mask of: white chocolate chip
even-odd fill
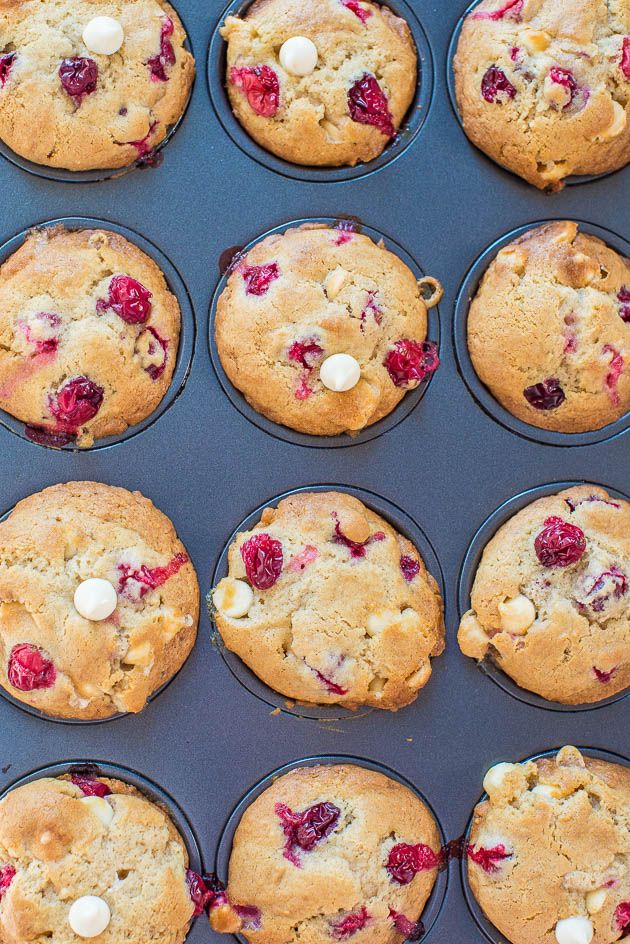
[[[399,620],[400,614],[392,610],[383,610],[368,614],[366,625],[367,632],[370,636],[374,636],[378,633],[384,630],[395,621]]]
[[[545,797],[547,799],[557,798],[559,795],[557,789],[548,784],[537,784],[532,788],[531,792],[536,795]]]
[[[522,35],[523,44],[530,54],[534,54],[545,51],[549,46],[551,39],[550,34],[543,30],[527,29]]]
[[[461,620],[458,632],[458,642],[462,652],[465,655],[480,660],[484,658],[486,654],[490,643],[490,639],[472,610],[464,614]]]
[[[502,786],[506,777],[518,766],[514,764],[502,762],[491,767],[487,772],[483,781],[483,787],[486,793],[490,795],[494,792],[498,791]]]
[[[318,60],[318,50],[314,43],[306,37],[300,36],[294,36],[283,43],[279,53],[280,64],[286,72],[301,77],[309,75],[315,70]]]
[[[220,613],[226,617],[235,619],[245,617],[248,613],[254,601],[254,595],[250,586],[245,581],[227,577],[221,580],[212,594],[213,604]]]
[[[101,897],[89,895],[77,899],[70,908],[68,916],[68,921],[73,932],[80,937],[87,938],[93,938],[98,936],[108,927],[111,917],[111,913],[108,905]]]
[[[144,642],[130,648],[125,655],[123,661],[125,664],[143,666],[145,667],[152,664],[154,656],[153,650],[151,644],[147,641]]]
[[[104,826],[109,827],[114,817],[114,811],[111,805],[105,798],[96,796],[88,796],[80,799],[80,802],[90,809],[91,812],[102,822]]]
[[[88,50],[94,53],[104,55],[112,55],[119,51],[124,41],[124,35],[123,28],[117,20],[109,16],[96,16],[88,22],[83,32],[83,41]]]
[[[595,890],[588,892],[586,896],[586,906],[589,914],[596,914],[603,908],[607,895],[605,888],[600,888]]]
[[[323,361],[320,368],[320,380],[325,387],[334,392],[345,392],[354,388],[359,381],[361,374],[361,369],[359,364],[353,356],[343,353],[339,353],[330,356]]]
[[[115,611],[117,604],[117,594],[115,589],[109,581],[99,578],[89,578],[81,583],[75,590],[74,599],[74,605],[78,613],[86,619],[93,621],[99,621],[107,619]]]
[[[627,123],[627,113],[624,107],[616,101],[612,101],[613,113],[613,120],[609,126],[594,136],[591,140],[596,143],[605,143],[615,139],[625,130]]]
[[[328,299],[333,300],[338,296],[345,283],[349,272],[339,265],[335,270],[331,271],[326,277],[323,284]]]
[[[521,635],[525,634],[536,618],[536,611],[534,606],[530,600],[522,594],[518,594],[517,596],[499,604],[498,607],[501,619],[501,628],[506,632],[517,635]]]
[[[555,928],[555,934],[558,944],[591,944],[594,932],[592,922],[586,916],[574,916],[558,921]]]

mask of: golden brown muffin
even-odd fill
[[[575,747],[564,747],[555,756],[517,764],[498,764],[487,773],[483,786],[490,797],[476,807],[468,848],[468,879],[474,896],[487,917],[512,944],[591,944],[611,944],[624,936],[623,931],[630,923],[630,768],[584,756]]]
[[[158,266],[140,249],[115,232],[99,230],[71,230],[59,226],[33,230],[22,245],[0,268],[0,407],[24,423],[31,439],[58,445],[70,442],[90,447],[96,439],[119,434],[146,418],[157,408],[169,387],[175,366],[179,342],[181,317],[178,303]]]
[[[415,547],[379,516],[349,494],[334,492],[296,494],[280,501],[277,508],[266,508],[254,530],[240,533],[229,550],[229,575],[213,590],[216,623],[227,648],[235,652],[269,687],[293,699],[320,704],[339,704],[352,709],[364,704],[394,711],[412,702],[431,676],[431,657],[440,655],[445,645],[441,594]]]
[[[378,157],[397,132],[414,98],[417,80],[417,55],[408,24],[384,6],[363,0],[255,0],[243,18],[229,15],[220,33],[227,42],[227,89],[234,115],[257,143],[283,159],[302,165],[352,165]],[[297,65],[299,72],[312,68],[307,74],[296,74],[281,53],[284,43],[297,37],[307,40],[316,62]]]
[[[480,660],[489,657],[520,686],[554,701],[570,704],[591,703],[606,699],[630,685],[630,505],[594,485],[576,486],[532,502],[503,525],[486,546],[476,574],[471,596],[472,609],[463,616],[459,631],[459,643],[464,654]]]
[[[464,128],[470,140],[490,157],[540,189],[560,190],[570,175],[596,175],[615,170],[630,162],[630,0],[488,0],[482,0],[465,19],[455,59],[456,96]]]
[[[425,804],[405,786],[377,772],[353,765],[331,765],[296,769],[274,781],[246,810],[235,833],[230,860],[227,901],[215,900],[209,911],[214,930],[230,932],[240,931],[251,944],[326,944],[351,938],[353,944],[398,944],[405,939],[414,939],[419,918],[432,891],[442,859],[438,826]]]
[[[78,4],[68,0],[0,0],[0,138],[18,154],[38,164],[73,170],[120,168],[149,157],[184,111],[194,76],[194,58],[184,47],[186,36],[176,11],[164,0],[82,0]],[[114,18],[124,31],[124,41],[119,51],[111,55],[97,54],[86,46],[82,34],[92,19],[103,16]]]
[[[539,428],[568,433],[592,431],[614,422],[630,410],[630,262],[591,234],[579,232],[575,222],[558,222],[534,228],[503,248],[488,268],[469,310],[468,323],[468,348],[478,376],[502,406],[519,419]]]
[[[139,493],[94,482],[76,482],[50,487],[18,503],[9,517],[0,524],[0,684],[15,698],[52,716],[79,719],[107,718],[117,712],[141,712],[148,698],[180,669],[195,642],[198,618],[198,586],[195,572],[170,520]],[[106,582],[115,607],[108,617],[86,618],[84,603],[78,611],[75,594],[84,581],[97,579]]]

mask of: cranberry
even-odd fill
[[[56,680],[56,670],[54,664],[43,656],[41,650],[30,644],[25,643],[14,646],[10,654],[8,668],[8,680],[14,688],[25,692],[53,687]]]
[[[213,897],[212,893],[207,887],[202,877],[197,873],[187,868],[186,873],[186,881],[191,899],[194,906],[193,917],[200,915],[210,903]]]
[[[606,684],[610,682],[614,676],[617,670],[617,666],[608,671],[600,669],[593,665],[593,672],[598,681],[603,684]]]
[[[34,346],[38,355],[51,355],[55,354],[59,346],[59,337],[53,336],[46,338],[39,338],[34,336],[31,327],[23,321],[17,323],[24,333],[27,342]],[[37,314],[37,320],[46,322],[52,329],[57,327],[61,324],[61,320],[58,314],[42,312]]]
[[[157,381],[161,377],[165,370],[168,359],[168,341],[160,336],[152,326],[148,326],[141,334],[140,337],[146,332],[152,336],[152,340],[149,343],[147,352],[150,357],[155,356],[161,349],[162,355],[162,360],[158,363],[149,364],[145,369],[153,381]]]
[[[251,931],[260,930],[262,923],[262,915],[260,909],[254,906],[242,905],[235,904],[233,909],[241,920],[242,929]]]
[[[625,77],[630,81],[630,37],[625,37],[623,41],[623,45],[621,63],[621,68]]]
[[[548,379],[524,389],[523,394],[525,398],[531,406],[538,410],[542,410],[546,411],[558,408],[565,400],[565,394],[558,379],[554,378],[548,378]]]
[[[486,872],[490,874],[497,873],[499,870],[498,862],[512,858],[513,854],[507,852],[503,844],[499,844],[492,848],[488,849],[481,847],[474,849],[472,845],[468,843],[466,851],[469,858],[478,865]]]
[[[586,600],[595,614],[603,611],[610,596],[619,599],[625,595],[628,589],[628,581],[625,573],[616,567],[612,567],[598,576],[586,581],[584,589]]]
[[[317,548],[311,545],[306,545],[302,551],[291,558],[287,567],[288,572],[302,572],[312,563],[316,560],[319,555]]]
[[[128,564],[119,564],[118,569],[120,573],[118,589],[118,593],[124,593],[133,598],[137,597],[141,599],[150,591],[158,588],[163,585],[187,563],[189,559],[185,553],[177,553],[167,565],[150,568],[143,564],[138,569],[134,569]]]
[[[9,54],[0,55],[0,86],[4,87],[9,78],[11,70],[16,58],[16,53],[7,53]]]
[[[626,901],[620,903],[615,910],[614,916],[617,927],[620,931],[630,926],[630,901]]]
[[[387,97],[374,76],[365,72],[361,79],[357,80],[348,92],[348,105],[351,118],[356,122],[376,127],[381,133],[390,138],[396,134]]]
[[[522,49],[516,46],[512,46],[510,50],[510,56],[511,60],[515,63],[519,63],[522,53]]]
[[[144,138],[138,140],[126,142],[115,142],[121,146],[133,146],[138,153],[138,157],[137,166],[157,166],[159,161],[158,156],[154,148],[148,143],[160,121],[156,120],[151,123],[148,131]]]
[[[316,676],[329,693],[340,696],[344,696],[348,693],[347,689],[336,683],[330,678],[311,666],[307,666]],[[342,658],[339,664],[341,664]]]
[[[62,86],[69,96],[73,98],[76,106],[79,107],[84,97],[96,91],[98,77],[98,68],[96,62],[90,58],[84,57],[64,58],[59,68],[59,75]]]
[[[404,915],[390,908],[389,911],[389,916],[398,932],[405,938],[405,941],[412,942],[419,941],[424,935],[425,931],[424,926],[421,921],[413,922]]]
[[[571,94],[569,100],[563,108],[568,108],[572,103],[578,90],[578,85],[573,75],[570,71],[557,67],[552,67],[549,74],[551,81],[562,86]]]
[[[71,779],[72,783],[81,789],[84,795],[92,797],[94,796],[102,798],[112,794],[111,789],[103,782],[93,778],[85,776],[72,774]]]
[[[10,865],[0,867],[0,901],[10,886],[17,873],[14,867]]]
[[[370,313],[373,317],[375,322],[379,327],[382,324],[383,316],[382,310],[375,300],[377,292],[373,291],[368,291],[367,296],[368,294],[367,300],[363,308],[360,316],[361,322],[361,330],[364,331],[367,318]]]
[[[610,345],[605,345],[602,351],[606,354],[611,354],[611,359],[609,363],[609,371],[605,379],[605,384],[611,400],[615,405],[619,405],[620,399],[617,387],[620,376],[623,374],[625,364],[623,356],[614,348]]]
[[[335,225],[335,229],[339,231],[334,241],[336,246],[340,246],[350,242],[353,238],[357,230],[357,225],[353,220],[341,219]]]
[[[363,24],[365,24],[372,14],[372,10],[361,7],[358,0],[341,0],[342,5],[354,13]]]
[[[420,565],[418,561],[410,556],[404,554],[400,559],[400,567],[404,577],[407,582],[413,581],[420,571]]]
[[[620,509],[621,505],[616,502],[604,499],[597,495],[593,495],[577,500],[570,498],[564,500],[573,513],[577,507],[585,503],[589,503],[598,502],[607,505],[616,509]]]
[[[45,446],[53,448],[60,448],[71,443],[76,441],[76,434],[66,431],[57,431],[49,428],[26,425],[24,429],[25,434],[29,441]]]
[[[621,304],[620,311],[620,316],[624,322],[630,323],[630,288],[623,286],[621,289],[617,297]],[[629,42],[629,57],[630,59],[630,39]]]
[[[267,293],[270,284],[278,278],[280,273],[277,263],[269,263],[269,264],[258,266],[243,266],[240,270],[245,283],[245,290],[247,295],[261,296]]]
[[[101,299],[98,300],[96,305],[97,311],[103,311],[110,308],[123,320],[129,324],[139,324],[144,323],[149,319],[152,308],[152,293],[137,280],[129,276],[117,275],[111,279],[108,290],[109,298],[107,302]]]
[[[268,533],[260,533],[252,536],[241,545],[240,551],[245,567],[248,578],[254,587],[260,590],[265,590],[271,588],[279,578],[283,567],[283,549],[280,541],[272,538]]]
[[[335,805],[329,802],[324,802],[315,805],[300,813],[293,812],[289,807],[281,803],[275,804],[275,811],[281,822],[286,839],[284,857],[300,868],[300,863],[295,853],[296,847],[307,852],[311,851],[334,831],[342,812]]]
[[[507,18],[519,21],[522,11],[524,0],[509,0],[506,4],[498,9],[493,11],[482,11],[472,14],[471,19],[476,20],[485,20],[498,21]]]
[[[333,511],[332,516],[335,523],[335,533],[333,539],[333,543],[342,544],[347,547],[350,551],[352,558],[361,558],[365,557],[367,546],[373,542],[385,540],[385,534],[382,532],[377,532],[370,536],[363,542],[357,542],[350,539],[343,533],[337,513]]]
[[[495,65],[493,65],[487,70],[482,79],[481,90],[483,98],[489,103],[503,103],[506,99],[514,99],[517,90],[507,78],[504,72]]]
[[[337,922],[332,924],[332,936],[337,940],[344,940],[352,936],[360,930],[366,927],[366,926],[371,919],[364,905],[359,912],[351,913],[344,918]]]
[[[250,106],[255,112],[263,117],[273,117],[280,107],[279,82],[276,72],[267,65],[262,66],[235,68],[230,69],[230,81],[238,88],[243,90]]]
[[[392,881],[400,885],[406,885],[410,883],[418,872],[438,868],[442,862],[441,854],[435,854],[428,845],[421,844],[413,845],[406,843],[398,843],[391,850],[385,867],[390,875]]]
[[[408,339],[399,339],[388,353],[383,362],[395,386],[400,387],[415,386],[436,370],[440,364],[436,344],[430,341],[420,342]]]
[[[76,430],[94,417],[98,412],[102,404],[104,396],[104,389],[85,376],[80,376],[71,379],[61,388],[57,391],[56,395],[49,398],[49,407],[52,414],[63,429]]]
[[[324,353],[323,349],[318,342],[316,338],[311,337],[293,343],[288,350],[288,358],[300,364],[309,371],[313,369]]]
[[[215,873],[204,876],[204,883],[209,893],[208,910],[228,904],[228,898],[225,890],[225,886]]]
[[[534,542],[537,558],[543,566],[552,568],[569,566],[578,562],[586,551],[586,542],[584,533],[579,527],[565,522],[561,517],[551,516],[544,521],[545,527],[536,537]]]
[[[167,82],[168,78],[166,67],[174,65],[176,61],[176,57],[173,46],[169,37],[174,33],[174,24],[170,17],[166,16],[162,16],[162,23],[160,39],[160,53],[148,60],[147,65],[149,69],[152,82],[153,81]]]

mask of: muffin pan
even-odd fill
[[[459,339],[453,343],[452,323],[459,293],[457,331],[466,319],[466,292],[483,269],[459,292],[474,263],[508,234],[542,219],[575,219],[622,250],[630,236],[625,196],[630,186],[630,168],[548,197],[493,164],[468,143],[451,108],[446,78],[448,46],[466,2],[392,1],[393,9],[420,23],[426,37],[421,96],[429,91],[435,62],[435,84],[421,110],[422,130],[373,163],[344,172],[283,167],[240,136],[236,143],[218,73],[221,50],[216,31],[224,10],[220,0],[177,0],[197,58],[198,77],[188,111],[159,166],[78,187],[47,174],[33,175],[8,160],[0,160],[0,245],[43,220],[61,219],[118,228],[160,263],[182,306],[184,335],[169,408],[118,440],[83,452],[46,449],[12,433],[8,419],[0,425],[0,477],[3,511],[25,496],[57,482],[89,478],[141,491],[172,519],[197,568],[203,595],[208,592],[229,533],[275,495],[321,483],[357,490],[404,531],[417,525],[419,548],[435,578],[443,573],[447,630],[447,651],[433,662],[433,675],[415,703],[399,712],[335,713],[335,720],[304,718],[277,709],[269,694],[252,698],[211,643],[212,626],[204,609],[196,647],[180,673],[141,715],[120,717],[115,724],[49,724],[0,698],[0,792],[33,770],[52,764],[94,760],[136,770],[175,799],[197,836],[205,870],[224,869],[231,832],[222,832],[238,801],[272,771],[305,759],[347,755],[393,770],[421,791],[435,808],[447,841],[463,835],[487,768],[497,762],[531,756],[569,743],[628,756],[628,698],[585,710],[560,710],[512,697],[459,652],[456,640],[459,579],[464,559],[480,526],[508,501],[532,489],[569,481],[601,482],[614,491],[627,492],[628,416],[608,438],[571,437],[566,445],[498,421],[469,390]],[[409,409],[414,393],[404,399],[401,415],[378,435],[325,443],[314,449],[238,408],[217,378],[207,346],[210,307],[221,278],[220,260],[261,234],[304,218],[354,218],[411,256],[446,288],[439,306],[441,365],[417,408]],[[483,944],[488,938],[470,914],[453,859],[443,904],[424,940]],[[225,942],[201,917],[192,925],[188,944]],[[209,44],[212,98],[202,76]],[[431,309],[431,336],[435,340],[436,309]],[[202,343],[194,345],[195,318]]]

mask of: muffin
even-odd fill
[[[287,697],[316,704],[338,704],[351,709],[366,705],[395,710],[412,702],[431,675],[430,657],[440,655],[445,645],[441,597],[436,582],[428,572],[416,548],[382,518],[346,492],[297,493],[264,510],[260,522],[250,531],[239,533],[228,551],[228,574],[211,593],[216,623],[226,648],[236,653],[263,682]]]
[[[228,16],[220,33],[227,42],[227,90],[233,113],[250,136],[263,148],[295,164],[327,166],[353,165],[376,158],[396,135],[415,95],[418,65],[415,46],[407,23],[384,6],[364,0],[255,0],[242,17]]]
[[[16,699],[51,716],[85,720],[105,719],[119,712],[140,712],[149,697],[179,671],[195,642],[198,618],[198,586],[195,571],[169,519],[137,492],[92,482],[76,482],[50,487],[18,503],[0,527],[0,685]]]
[[[97,439],[117,435],[146,418],[158,407],[170,385],[178,351],[181,319],[179,305],[158,266],[144,252],[115,232],[99,230],[71,230],[61,225],[31,231],[20,248],[0,266],[0,407],[27,425],[27,434],[32,440],[55,445],[73,444],[88,447]]]
[[[556,222],[531,229],[501,250],[489,267],[472,302],[468,317],[468,347],[476,373],[499,403],[518,419],[538,428],[571,434],[600,429],[623,416],[630,408],[630,263],[594,236],[579,231],[576,222]]]
[[[400,403],[407,391],[415,388],[435,370],[439,363],[436,344],[427,340],[427,309],[438,303],[442,288],[433,278],[418,280],[398,257],[361,233],[309,223],[263,239],[243,257],[236,259],[217,306],[215,331],[218,354],[228,378],[255,410],[277,423],[310,435],[331,436],[343,433],[355,434],[385,417]]]
[[[630,504],[593,485],[575,486],[533,502],[508,520],[487,544],[475,576],[471,597],[472,608],[462,618],[457,639],[464,654],[479,660],[489,658],[520,686],[550,700],[567,704],[594,703],[619,693],[630,684]]]
[[[15,788],[0,801],[0,939],[5,944],[20,944],[46,940],[53,944],[71,944],[79,939],[97,937],[102,944],[145,944],[149,939],[156,944],[183,944],[191,918],[200,911],[195,899],[200,877],[188,869],[188,853],[181,837],[166,812],[133,787],[118,780],[72,774],[67,778],[50,779],[45,777]]]
[[[68,0],[11,0],[0,7],[0,137],[15,153],[38,164],[77,171],[126,167],[139,160],[147,162],[184,111],[194,76],[194,59],[184,47],[186,35],[175,10],[165,0],[83,0],[79,5]]]
[[[569,5],[555,0],[482,0],[464,20],[455,58],[456,99],[465,131],[471,141],[491,158],[542,190],[559,191],[571,175],[596,175],[620,169],[630,161],[630,9],[629,0],[617,0],[613,11],[607,0],[574,0]]]
[[[518,764],[500,763],[487,772],[483,785],[488,795],[476,807],[467,847],[467,872],[471,891],[486,916],[511,944],[611,944],[624,936],[624,929],[630,926],[630,873],[627,866],[630,855],[630,768],[583,755],[574,747],[563,747],[557,754]]]
[[[250,944],[322,944],[352,938],[353,944],[399,944],[403,940],[418,940],[424,935],[420,916],[431,893],[442,861],[438,828],[432,814],[418,796],[402,784],[372,770],[357,765],[330,765],[295,769],[274,781],[245,811],[234,836],[229,866],[228,894],[216,897],[210,906],[210,919],[214,930],[242,934]]]

